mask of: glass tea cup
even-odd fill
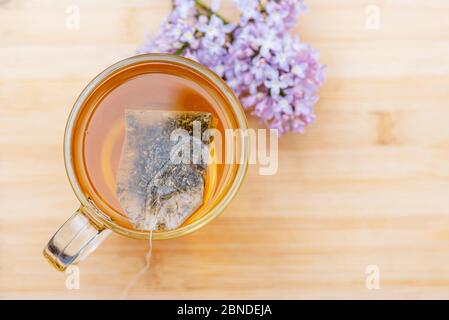
[[[149,239],[150,231],[135,229],[129,222],[115,196],[115,174],[124,134],[124,108],[134,108],[148,110],[208,110],[219,120],[218,128],[222,131],[241,132],[247,129],[246,117],[239,101],[224,81],[209,69],[191,60],[178,56],[167,54],[145,54],[128,58],[109,67],[93,79],[82,92],[75,103],[67,121],[64,140],[64,156],[66,171],[73,190],[81,204],[80,208],[65,222],[50,240],[42,253],[53,266],[62,271],[87,257],[112,231],[131,238],[140,239]],[[238,161],[220,161],[208,175],[212,175],[213,186],[206,187],[203,205],[180,227],[174,230],[158,231],[153,232],[153,239],[168,239],[186,235],[204,226],[220,214],[236,194],[243,181],[247,169],[249,145],[245,135],[234,134],[232,147]],[[230,148],[226,142],[220,144],[220,148]],[[222,155],[231,150],[222,150]]]

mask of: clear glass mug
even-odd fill
[[[64,139],[64,156],[66,171],[73,190],[81,204],[80,208],[65,222],[50,240],[44,249],[43,254],[54,267],[61,271],[87,257],[112,231],[125,236],[138,239],[149,239],[150,235],[149,231],[135,229],[130,225],[125,216],[105,201],[90,181],[88,169],[85,164],[85,152],[84,147],[87,130],[98,106],[116,89],[138,76],[166,73],[171,77],[179,77],[185,83],[201,79],[199,91],[215,104],[226,129],[243,130],[248,129],[244,111],[235,95],[223,80],[209,69],[191,60],[178,56],[166,54],[146,54],[128,58],[109,67],[93,79],[82,92],[75,103],[67,121]],[[153,239],[168,239],[186,235],[204,226],[220,214],[236,194],[245,177],[248,161],[249,143],[244,135],[234,135],[234,152],[239,160],[223,167],[220,182],[207,205],[202,206],[193,219],[189,219],[179,228],[175,230],[153,232]]]

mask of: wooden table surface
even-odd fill
[[[304,41],[312,44],[322,52],[321,61],[327,65],[327,80],[317,107],[318,120],[305,134],[283,136],[279,146],[279,172],[272,176],[259,176],[257,166],[251,166],[241,191],[222,215],[200,231],[180,239],[155,242],[151,269],[131,291],[128,297],[152,299],[177,298],[449,298],[449,36],[448,1],[436,0],[338,0],[308,0],[310,11],[303,16],[296,29]],[[79,205],[64,172],[62,141],[66,119],[77,96],[90,79],[107,66],[130,55],[141,42],[146,31],[153,35],[169,9],[169,1],[143,0],[3,1],[0,9],[0,298],[119,298],[127,283],[142,266],[147,243],[113,235],[87,260],[80,265],[80,288],[71,290],[66,287],[67,275],[53,270],[41,256],[41,250],[53,233]],[[379,270],[380,289],[369,290],[365,284],[370,265]],[[67,29],[66,22],[73,10],[72,3],[80,10],[80,29]],[[231,2],[226,0],[222,13],[235,17]],[[257,121],[250,119],[251,127],[258,127]],[[374,24],[377,9],[381,20]]]

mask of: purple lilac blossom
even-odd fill
[[[219,6],[219,1],[213,1],[211,9],[205,12],[203,5],[193,0],[175,0],[173,10],[162,26],[157,36],[143,45],[138,53],[161,52],[179,54],[197,61],[212,69],[226,81],[240,99],[245,109],[249,110],[270,128],[277,129],[280,134],[291,132],[303,132],[305,127],[316,119],[313,108],[318,99],[317,93],[324,80],[324,67],[318,61],[318,52],[289,33],[296,23],[298,14],[306,10],[303,0],[234,0],[241,14],[239,23],[235,25],[226,21],[215,13]]]

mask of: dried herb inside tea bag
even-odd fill
[[[119,168],[117,175],[117,187],[116,192],[119,202],[135,228],[146,230],[172,230],[178,228],[202,204],[205,185],[205,177],[207,166],[210,140],[207,136],[206,130],[212,127],[212,114],[204,112],[167,112],[136,110],[126,110],[125,115],[126,135]]]

